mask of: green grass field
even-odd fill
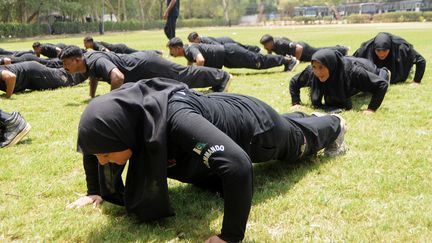
[[[430,62],[432,58],[432,23],[406,23],[398,24],[308,26],[207,28],[194,29],[203,35],[218,36],[230,36],[243,43],[259,45],[259,38],[266,33],[306,42],[318,47],[339,44],[351,46],[351,54],[364,41],[385,30],[406,38],[429,62],[421,86],[411,86],[407,83],[391,86],[380,109],[374,114],[366,116],[360,111],[368,105],[370,96],[364,95],[353,98],[354,109],[343,113],[350,126],[345,139],[350,149],[346,155],[334,158],[317,156],[298,166],[276,161],[255,166],[255,193],[244,242],[348,241],[353,242],[427,242],[432,239],[432,72]],[[19,111],[32,126],[31,132],[19,145],[0,150],[0,242],[19,241],[100,242],[104,241],[121,242],[129,241],[150,242],[200,242],[219,232],[223,215],[223,200],[186,184],[170,181],[170,196],[177,216],[150,224],[138,224],[125,214],[125,209],[106,203],[96,210],[90,207],[72,210],[66,209],[66,205],[85,193],[86,189],[81,157],[76,151],[76,137],[79,118],[89,99],[87,82],[78,86],[50,91],[15,94],[7,101],[1,93],[0,108],[6,111]],[[292,73],[282,73],[282,67],[262,71],[242,69],[227,70],[235,76],[230,91],[257,97],[267,102],[281,113],[291,111],[288,85],[291,77],[305,67],[306,63],[301,65]],[[166,38],[161,30],[124,33],[109,33],[104,36],[95,36],[95,39],[116,43],[122,42],[138,49],[160,49],[167,57]],[[28,39],[0,43],[0,48],[27,50],[36,39]],[[74,44],[81,46],[84,35],[36,40],[43,42]],[[177,35],[185,40],[191,29],[179,29]],[[99,83],[98,94],[109,92],[108,84]],[[302,89],[302,100],[307,103],[307,91]],[[170,59],[186,65],[185,58]],[[313,112],[307,105],[302,111]]]

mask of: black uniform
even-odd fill
[[[416,51],[412,45],[402,38],[385,32],[381,32],[375,37],[361,44],[361,46],[353,55],[357,57],[365,58],[371,61],[380,68],[385,67],[392,72],[391,83],[405,82],[414,64],[416,65],[416,69],[414,79],[414,81],[420,83],[424,74],[426,66],[426,60]],[[385,60],[380,60],[375,53],[375,48],[386,47],[382,49],[389,49],[390,53]]]
[[[367,109],[377,110],[381,104],[386,93],[389,83],[386,79],[387,71],[378,68],[371,62],[363,58],[347,57],[343,57],[341,53],[333,50],[324,49],[315,53],[312,58],[312,61],[318,61],[328,68],[331,76],[325,82],[321,82],[317,77],[313,77],[311,84],[311,96],[312,104],[317,107],[333,106],[340,108],[351,109],[352,107],[351,97],[359,92],[367,92],[372,93],[372,97]],[[325,106],[322,103],[322,97],[325,101]]]
[[[14,56],[18,57],[23,55],[26,54],[33,54],[34,56],[34,52],[32,51],[8,51],[4,49],[0,48],[0,55],[10,56]]]
[[[138,52],[139,51],[132,48],[131,48],[124,44],[112,44],[105,42],[100,42],[94,41],[93,44],[93,48],[91,49],[98,51],[106,51],[107,48],[111,52],[123,54],[128,54],[136,52]]]
[[[260,47],[257,46],[247,45],[242,44],[235,41],[232,38],[228,37],[216,37],[218,38],[205,36],[204,37],[200,37],[200,43],[205,44],[217,45],[221,45],[229,43],[232,43],[237,44],[250,51],[257,52],[257,53],[261,51]]]
[[[16,75],[16,82],[14,90],[14,93],[23,91],[27,89],[34,90],[54,89],[61,87],[73,86],[83,82],[88,78],[84,75],[80,74],[72,75],[68,74],[63,68],[50,68],[43,65],[37,62],[32,61],[28,62],[25,62],[13,64],[5,66],[0,66],[0,72],[4,70],[8,70]],[[6,83],[0,80],[0,90],[6,91]]]
[[[63,66],[61,60],[57,58],[46,59],[38,57],[37,56],[33,54],[27,53],[28,54],[24,54],[18,57],[14,56],[4,56],[0,57],[0,65],[3,65],[4,63],[3,58],[6,57],[11,59],[12,64],[17,63],[31,61],[35,61],[40,63],[48,67],[55,68],[62,68]]]
[[[190,88],[211,87],[216,90],[225,82],[229,79],[229,74],[225,71],[212,68],[189,66],[183,66],[165,59],[153,51],[145,51],[129,54],[119,55],[109,52],[89,52],[84,54],[88,71],[90,76],[106,81],[110,83],[110,73],[112,69],[117,68],[124,74],[124,82],[135,82],[142,79],[158,77],[164,77],[174,79],[187,84]]]
[[[221,94],[204,95],[183,88],[171,80],[153,79],[123,86],[119,89],[93,100],[84,111],[79,125],[78,144],[84,154],[84,165],[89,195],[101,195],[104,199],[117,204],[125,205],[128,211],[135,214],[142,220],[153,220],[174,214],[169,203],[166,177],[172,178],[204,188],[220,190],[224,195],[224,218],[220,237],[227,242],[241,241],[244,236],[252,199],[253,189],[252,162],[262,162],[276,159],[283,160],[295,160],[314,153],[332,143],[340,133],[340,120],[335,116],[310,117],[302,113],[280,115],[266,104],[252,97],[232,94]],[[104,153],[123,150],[131,147],[134,155],[129,161],[127,183],[124,187],[121,176],[124,166],[112,164],[102,166],[97,163],[96,157],[89,154]]]
[[[229,43],[222,45],[194,44],[184,46],[186,60],[190,62],[195,62],[198,54],[202,54],[205,60],[204,66],[217,68],[221,68],[224,66],[230,68],[241,68],[262,69],[266,69],[283,65],[289,65],[288,61],[282,56],[276,55],[262,55],[262,54],[250,51],[236,44]]]
[[[303,48],[302,54],[299,60],[302,61],[307,62],[311,61],[311,58],[314,53],[321,49],[330,49],[338,51],[344,55],[344,56],[347,55],[348,49],[347,47],[336,45],[338,46],[327,47],[315,48],[304,42],[293,42],[286,38],[275,38],[274,41],[273,50],[276,54],[286,56],[284,55],[288,55],[295,56],[295,53],[297,44],[301,45]]]
[[[169,40],[176,36],[175,32],[176,30],[176,25],[177,19],[179,15],[180,9],[180,0],[177,0],[174,6],[168,14],[167,20],[164,29],[164,31],[166,35]],[[167,0],[167,6],[169,5],[172,0]]]
[[[41,50],[41,54],[49,58],[57,58],[58,54],[56,49],[57,47],[62,49],[66,47],[66,45],[62,43],[55,44],[45,43],[43,44],[41,44],[42,49]]]

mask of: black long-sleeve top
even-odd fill
[[[300,73],[296,74],[290,81],[290,86],[289,86],[292,103],[292,105],[301,104],[300,91],[301,88],[306,87],[310,87],[311,85],[311,80],[312,80],[314,76],[313,72],[312,67],[311,65],[308,65],[305,70],[304,70]]]

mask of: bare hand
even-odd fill
[[[163,15],[163,19],[166,20],[168,17],[168,11],[165,11]]]
[[[216,236],[213,236],[209,238],[204,242],[206,243],[226,243],[226,241],[222,240],[222,239],[215,235]]]
[[[299,109],[303,107],[299,104],[295,104],[291,107],[294,109]]]
[[[7,65],[12,64],[12,60],[10,58],[6,57],[4,58],[3,59],[4,65]]]
[[[367,109],[363,111],[363,114],[366,115],[373,114],[375,111],[368,109]]]
[[[96,206],[102,203],[103,201],[102,197],[98,195],[88,195],[90,196],[85,196],[81,197],[72,203],[71,203],[66,206],[68,209],[79,208],[88,205],[93,204],[93,208],[94,208],[98,207]]]

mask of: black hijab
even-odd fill
[[[346,64],[345,63],[343,55],[339,52],[334,50],[328,49],[321,49],[313,54],[312,57],[311,62],[315,61],[319,62],[326,67],[329,71],[329,78],[325,82],[321,82],[314,74],[311,84],[311,100],[313,105],[318,107],[322,105],[322,98],[324,97],[326,105],[342,107],[350,109],[350,105],[347,105],[347,98],[349,101],[349,84],[347,76],[345,69]]]
[[[167,165],[167,120],[167,113],[168,99],[173,92],[186,88],[185,85],[173,80],[162,78],[154,78],[133,83],[126,83],[119,88],[107,94],[93,99],[82,114],[78,130],[78,148],[85,154],[91,154],[121,151],[130,148],[133,152],[129,164],[124,191],[124,204],[128,212],[135,214],[141,221],[147,221],[169,216],[174,214],[169,202],[166,171]]]
[[[403,82],[407,79],[411,69],[414,63],[415,55],[416,53],[412,45],[402,38],[391,34],[386,32],[380,32],[377,36],[361,44],[361,46],[352,56],[365,58],[371,61],[380,68],[385,67],[389,69],[392,73],[391,78],[391,83]],[[384,60],[380,60],[375,53],[375,49],[389,49],[390,51],[388,56]]]
[[[374,38],[374,49],[387,49],[385,50],[391,49],[392,43],[391,38],[388,34],[381,32]]]

